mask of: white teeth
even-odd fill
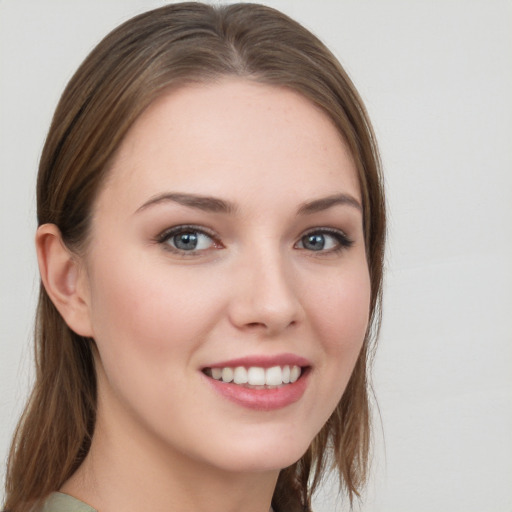
[[[283,381],[282,378],[282,372],[281,367],[277,366],[276,367],[272,367],[267,369],[265,373],[265,384],[267,385],[274,386],[281,385]]]
[[[212,376],[214,379],[219,380],[222,378],[222,368],[212,368],[211,370]]]
[[[290,366],[287,365],[283,367],[282,374],[282,382],[286,384],[290,382]]]
[[[211,368],[208,374],[216,380],[221,380],[226,383],[233,383],[241,385],[247,384],[251,386],[266,386],[273,387],[296,382],[300,376],[302,371],[301,367],[294,365],[292,366],[286,365],[284,366],[275,366],[266,369],[262,367],[252,367],[246,368],[241,366],[233,368],[229,367],[219,368]]]
[[[234,373],[233,369],[229,367],[226,367],[222,369],[222,381],[228,383],[232,381],[233,379]]]
[[[248,382],[248,371],[243,367],[236,367],[234,371],[234,379],[233,379],[235,384],[244,384]]]
[[[251,385],[265,385],[265,379],[266,381],[265,373],[265,369],[260,367],[250,367],[248,370],[248,383]]]
[[[301,371],[300,367],[296,366],[292,366],[290,372],[290,383],[292,383],[296,382],[300,375]]]

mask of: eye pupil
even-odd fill
[[[324,235],[320,234],[310,234],[305,236],[302,240],[303,247],[310,250],[317,251],[324,249],[325,243],[325,239]]]
[[[197,233],[191,232],[184,232],[174,236],[173,241],[176,248],[183,250],[193,250],[197,247],[198,241],[198,237]]]

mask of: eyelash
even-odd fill
[[[203,227],[192,225],[180,225],[167,229],[157,236],[156,242],[163,245],[166,250],[184,256],[193,256],[199,254],[207,249],[192,250],[188,251],[172,246],[169,242],[175,236],[188,233],[193,234],[198,234],[210,238],[215,248],[222,248],[224,247],[212,231],[207,230]]]
[[[315,228],[308,231],[301,236],[298,243],[302,243],[305,238],[312,235],[320,235],[324,236],[327,235],[335,239],[337,246],[333,248],[326,250],[314,251],[312,250],[308,252],[316,253],[319,256],[329,254],[335,254],[347,249],[351,247],[354,243],[354,241],[348,237],[345,233],[340,230],[335,229],[331,228]],[[301,249],[307,250],[306,248],[302,247]]]
[[[329,254],[335,254],[351,247],[355,243],[346,234],[339,230],[330,228],[314,228],[304,233],[294,245],[295,248],[309,252],[318,256]],[[202,227],[191,225],[181,225],[167,229],[157,236],[155,241],[165,247],[165,250],[184,256],[196,256],[211,248],[192,250],[188,250],[180,249],[168,243],[173,237],[182,234],[194,234],[208,237],[212,242],[213,248],[219,249],[224,247],[214,233]],[[303,246],[305,238],[312,235],[329,236],[335,240],[337,246],[326,250],[309,250]],[[303,247],[295,247],[300,243]]]

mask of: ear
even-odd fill
[[[40,274],[44,286],[48,295],[68,326],[76,333],[85,337],[94,337],[90,319],[89,294],[87,279],[83,268],[81,268],[79,258],[65,246],[59,228],[53,224],[44,224],[38,228],[36,235],[36,247]]]

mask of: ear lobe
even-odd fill
[[[86,279],[80,267],[78,259],[64,244],[60,231],[55,224],[44,224],[38,228],[36,236],[36,246],[39,269],[42,281],[48,295],[68,326],[79,335],[86,337],[93,337],[88,300],[88,289]]]

